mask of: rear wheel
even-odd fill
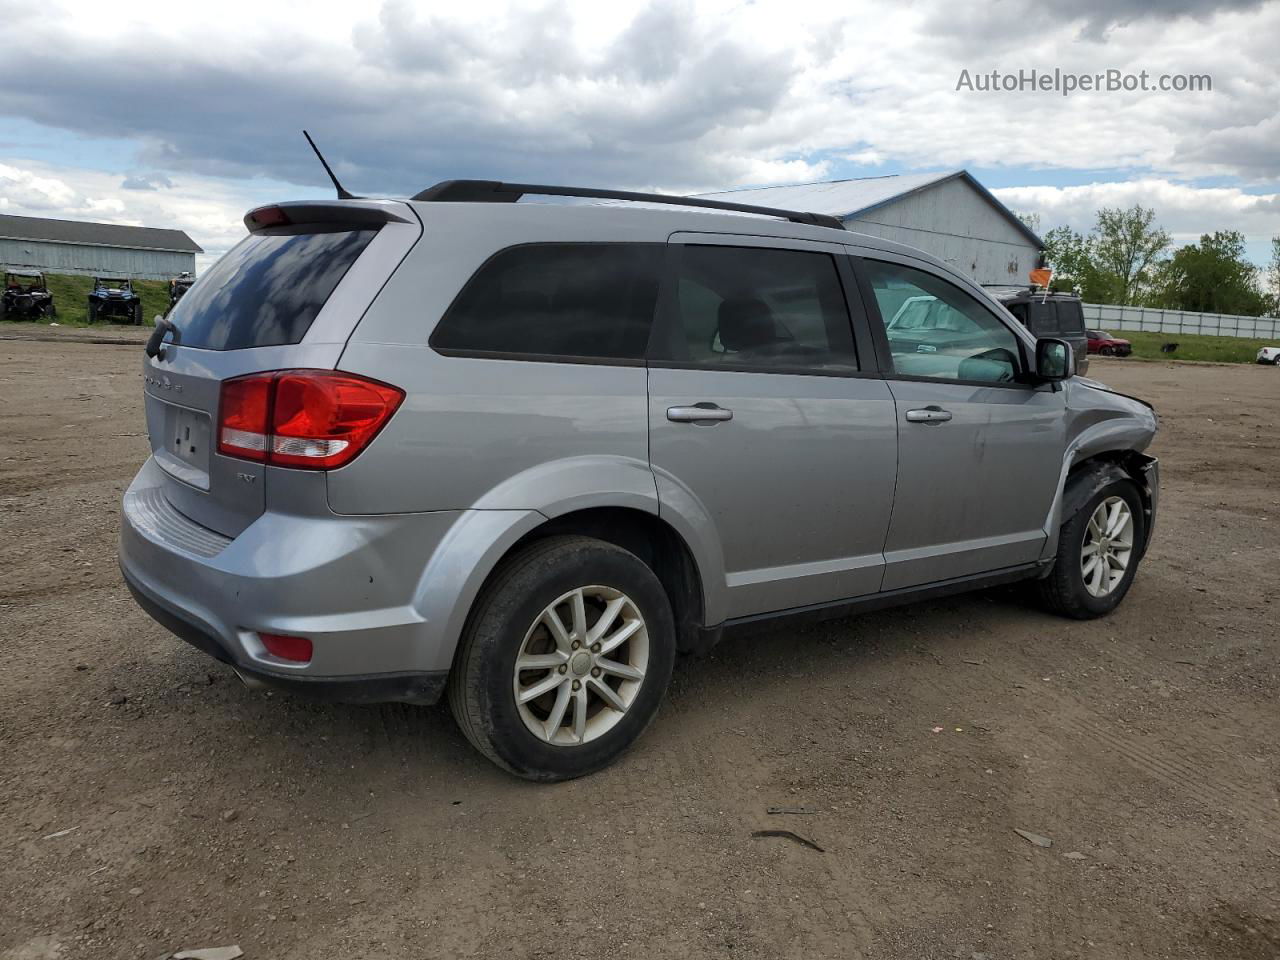
[[[1099,349],[1099,353],[1103,356],[1114,356],[1115,352],[1114,348],[1110,346],[1104,346]]]
[[[1133,581],[1145,542],[1144,514],[1141,497],[1135,484],[1130,480],[1116,479],[1098,491],[1061,527],[1053,572],[1038,584],[1042,603],[1053,613],[1078,619],[1092,619],[1109,613],[1121,602]]]
[[[674,666],[674,619],[667,596],[653,571],[630,552],[595,539],[569,536],[538,541],[505,562],[478,599],[451,671],[448,700],[461,730],[479,751],[512,774],[531,780],[564,780],[588,774],[608,765],[642,734],[655,715]]]

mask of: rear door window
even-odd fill
[[[230,350],[299,343],[340,281],[377,233],[373,229],[317,231],[312,228],[249,235],[220,259],[176,305],[169,318],[179,331],[177,339],[183,346],[219,350]]]
[[[674,281],[673,328],[655,350],[656,359],[714,368],[804,373],[858,370],[849,313],[835,260],[829,253],[794,250],[692,244],[681,247]]]
[[[430,345],[437,351],[481,356],[638,361],[643,361],[658,295],[664,247],[660,244],[632,243],[552,243],[517,246],[497,253],[478,270],[452,304],[430,338]]]
[[[1028,329],[1035,334],[1043,336],[1051,335],[1058,332],[1058,320],[1055,314],[1055,304],[1047,302],[1033,301],[1027,306],[1029,319]]]

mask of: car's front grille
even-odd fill
[[[128,492],[124,499],[124,508],[139,531],[150,539],[202,558],[214,557],[233,541],[229,538],[196,523],[171,505],[159,487],[147,487],[140,490]]]

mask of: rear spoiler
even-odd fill
[[[313,224],[318,225],[361,227],[377,227],[390,222],[417,223],[409,207],[401,201],[377,200],[343,200],[339,201],[293,201],[259,207],[248,212],[244,218],[245,227],[252,233],[280,226]]]

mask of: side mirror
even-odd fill
[[[1053,338],[1041,338],[1036,341],[1035,360],[1035,374],[1037,379],[1044,382],[1055,382],[1067,380],[1076,374],[1075,354],[1072,346],[1064,340]]]

